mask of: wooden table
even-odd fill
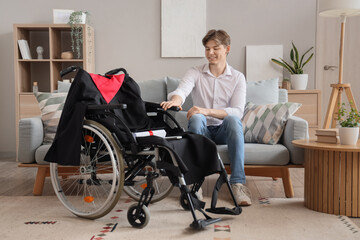
[[[357,142],[357,145],[346,145],[323,143],[319,143],[314,140],[295,140],[292,142],[295,146],[305,148],[305,160],[304,164],[305,170],[305,190],[304,192],[305,206],[313,210],[326,213],[340,215],[355,217],[360,217],[360,141]]]

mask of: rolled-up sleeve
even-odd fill
[[[244,76],[241,72],[241,74],[239,74],[239,80],[237,83],[230,101],[230,106],[224,109],[227,113],[229,115],[233,115],[238,116],[240,120],[243,116],[245,106],[246,102],[246,81]]]
[[[195,85],[195,82],[199,74],[199,72],[194,68],[193,68],[189,70],[188,71],[180,82],[179,85],[176,90],[168,94],[168,100],[171,100],[172,96],[177,95],[181,97],[182,99],[182,101],[181,106],[185,101],[186,97],[190,94]]]

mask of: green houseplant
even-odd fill
[[[306,89],[307,82],[308,78],[308,74],[304,74],[304,67],[312,58],[314,54],[313,52],[305,61],[305,56],[314,48],[312,47],[305,52],[300,59],[298,50],[293,42],[292,43],[292,48],[290,52],[290,57],[291,63],[286,62],[284,59],[280,58],[280,61],[276,59],[272,58],[271,61],[280,66],[288,70],[291,75],[291,83],[293,88],[296,89]]]
[[[71,40],[72,46],[71,44],[72,50],[75,54],[76,52],[77,58],[81,58],[81,48],[83,41],[83,28],[81,24],[84,24],[89,22],[89,12],[85,11],[75,11],[70,15],[68,24],[70,25],[71,29]]]
[[[338,121],[340,126],[343,127],[359,127],[360,116],[358,112],[355,108],[351,107],[349,111],[348,112],[345,106],[345,102],[344,104],[343,102],[341,106],[339,106],[338,115]],[[350,104],[351,105],[351,101]]]
[[[340,126],[339,131],[340,142],[341,144],[350,145],[354,145],[357,143],[359,134],[359,126],[360,116],[358,112],[355,108],[351,106],[352,104],[350,101],[350,110],[347,110],[344,103],[343,102],[341,106],[339,106],[338,115],[338,119],[337,119]]]

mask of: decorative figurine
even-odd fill
[[[37,56],[38,54],[37,59],[43,59],[43,52],[44,50],[42,46],[39,46],[36,48]]]

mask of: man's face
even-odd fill
[[[209,62],[209,64],[217,64],[226,62],[226,56],[230,49],[230,46],[224,47],[224,45],[219,44],[215,41],[213,40],[211,40],[207,42],[205,46],[205,55]]]

